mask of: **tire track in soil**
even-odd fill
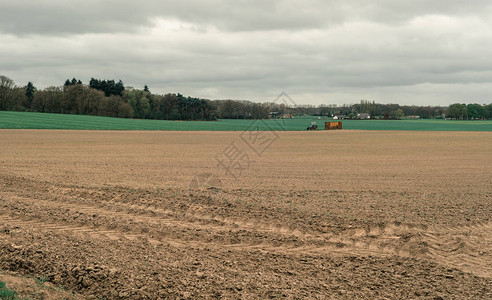
[[[338,233],[311,234],[289,229],[258,224],[254,225],[250,222],[190,213],[179,220],[173,219],[175,211],[123,203],[108,203],[113,209],[69,202],[34,199],[16,196],[10,193],[2,193],[2,200],[11,204],[17,201],[43,209],[54,209],[67,213],[80,212],[100,218],[131,220],[142,226],[152,227],[157,225],[186,230],[192,229],[214,234],[228,234],[240,232],[254,237],[250,240],[229,244],[222,241],[212,241],[191,239],[177,239],[166,235],[156,236],[143,232],[136,232],[120,224],[112,224],[117,227],[111,229],[83,226],[65,221],[53,219],[44,220],[41,214],[38,220],[27,220],[21,217],[12,217],[13,210],[7,215],[2,215],[2,224],[42,230],[63,232],[78,235],[82,237],[114,240],[146,241],[157,246],[163,243],[176,247],[226,247],[234,250],[245,251],[279,252],[292,255],[308,254],[317,255],[328,253],[342,255],[373,256],[395,256],[425,258],[445,266],[459,269],[483,277],[491,278],[492,270],[488,263],[492,260],[491,254],[492,244],[491,223],[454,227],[436,227],[428,229],[422,227],[392,224],[382,227],[377,227],[348,229]],[[262,233],[261,238],[255,237],[259,233]],[[11,205],[10,209],[17,209]],[[18,214],[23,213],[19,209]]]
[[[211,215],[203,213],[180,211],[159,208],[156,206],[148,206],[118,201],[115,199],[102,201],[97,197],[102,192],[93,190],[83,187],[70,187],[72,188],[50,186],[48,196],[44,193],[34,193],[37,202],[40,197],[49,197],[49,203],[58,203],[60,207],[71,208],[77,207],[82,211],[89,212],[93,209],[101,208],[107,211],[111,211],[113,215],[117,215],[123,211],[122,216],[137,218],[143,220],[148,216],[154,217],[159,215],[164,224],[180,227],[199,229],[208,229],[213,228],[218,231],[225,230],[235,232],[247,230],[252,231],[269,233],[276,232],[300,238],[315,238],[315,235],[300,230],[277,226],[256,220],[242,220],[236,217]],[[19,198],[24,198],[33,197],[33,192],[30,188],[31,192],[23,195],[18,195],[18,192],[10,192],[0,191],[0,195]],[[80,198],[80,195],[90,196],[90,199]],[[77,191],[78,197],[73,196],[74,191]],[[185,220],[186,225],[182,225]],[[203,224],[207,226],[199,226]]]
[[[155,239],[143,234],[127,233],[122,231],[99,229],[86,226],[80,226],[47,222],[28,219],[24,219],[21,217],[12,217],[8,215],[0,214],[0,225],[33,230],[37,230],[43,232],[57,232],[71,235],[81,238],[98,239],[116,241],[130,241],[134,242],[143,241],[147,242],[157,247],[162,244],[166,244],[177,248],[184,247],[205,248],[228,248],[232,250],[245,251],[276,252],[285,254],[306,255],[326,254],[326,253],[342,255],[375,256],[391,256],[397,254],[401,256],[409,256],[403,253],[400,253],[391,247],[381,247],[373,242],[355,241],[345,237],[340,236],[332,239],[326,242],[322,245],[294,246],[276,246],[270,243],[264,243],[250,244],[246,243],[232,244],[220,244],[212,242],[189,240],[180,240],[168,238],[162,239]]]
[[[251,223],[246,222],[222,221],[218,218],[211,218],[207,216],[194,214],[187,216],[193,219],[189,220],[185,217],[177,221],[171,211],[134,205],[120,205],[111,209],[70,202],[62,202],[38,199],[34,200],[26,197],[11,196],[5,197],[4,194],[3,201],[9,204],[11,213],[17,211],[17,215],[21,215],[23,209],[31,207],[31,213],[35,213],[40,219],[47,218],[51,222],[56,221],[67,222],[76,219],[67,217],[82,213],[97,218],[104,218],[111,221],[120,220],[130,221],[136,228],[124,228],[125,225],[111,222],[111,225],[121,229],[121,231],[129,231],[141,229],[147,227],[144,231],[157,226],[161,226],[161,228],[173,230],[177,228],[181,229],[185,232],[191,230],[198,230],[205,235],[208,234],[254,233],[269,234],[274,238],[285,236],[292,240],[309,239],[311,242],[316,240],[313,235],[303,234],[298,231],[293,231],[289,232],[284,228],[280,229],[272,227],[255,226]],[[50,210],[58,212],[42,216],[42,213]],[[161,238],[169,238],[163,231]],[[23,208],[18,204],[28,205]],[[138,213],[133,212],[138,206]],[[321,238],[316,239],[320,242]]]
[[[194,222],[171,220],[153,216],[137,215],[120,211],[112,211],[102,208],[70,203],[60,203],[47,200],[35,200],[23,197],[10,196],[5,202],[10,202],[11,215],[17,209],[17,215],[22,214],[22,207],[11,206],[18,202],[34,206],[38,212],[56,209],[68,214],[69,212],[76,213],[81,212],[99,217],[116,217],[122,220],[132,220],[142,225],[152,226],[163,225],[173,227],[200,229],[204,232],[247,233],[254,237],[261,233],[261,238],[233,244],[224,244],[219,241],[213,242],[207,242],[203,240],[182,240],[174,239],[168,236],[156,236],[147,234],[133,233],[132,237],[138,237],[150,239],[155,245],[160,242],[178,246],[189,245],[207,247],[219,246],[239,250],[251,251],[256,250],[270,252],[281,252],[295,254],[334,252],[341,254],[368,255],[395,255],[408,256],[408,254],[395,248],[392,242],[400,239],[397,235],[375,234],[384,232],[378,229],[365,230],[361,229],[347,230],[338,234],[309,234],[283,228],[259,226],[253,226],[245,222],[236,222],[229,220],[220,226],[205,225]],[[48,216],[36,216],[43,221],[23,220],[16,223],[29,222],[24,224],[35,225],[39,228],[80,232],[88,232],[93,237],[103,237],[109,234],[113,237],[117,236],[128,239],[125,232],[129,229],[117,224],[111,224],[117,226],[111,230],[101,230],[91,227],[70,224],[66,221],[73,218],[65,218],[65,224],[60,226],[61,220],[54,220],[57,214],[53,213]],[[44,222],[50,225],[43,226]],[[282,238],[289,242],[283,242]],[[155,210],[150,211],[155,214]],[[267,241],[276,241],[275,243]]]
[[[492,267],[490,263],[492,260],[492,222],[486,223],[455,227],[438,227],[424,233],[424,239],[428,244],[429,249],[428,258],[442,265],[459,269],[482,277],[492,278]]]
[[[84,238],[88,238],[107,239],[112,241],[125,240],[134,241],[141,240],[145,240],[154,245],[161,243],[156,240],[150,239],[146,236],[135,234],[130,234],[112,230],[97,230],[89,227],[68,225],[44,222],[32,220],[27,220],[20,217],[12,217],[8,215],[0,214],[2,225],[8,225],[15,228],[29,228],[41,231],[46,231],[50,232],[53,231],[71,234]]]

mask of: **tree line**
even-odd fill
[[[305,105],[289,106],[282,103],[261,103],[245,100],[211,100],[184,96],[180,94],[168,94],[162,95],[151,93],[147,86],[140,90],[124,86],[122,81],[99,79],[91,78],[89,84],[85,84],[79,79],[67,79],[62,86],[45,88],[39,91],[30,81],[26,86],[18,86],[10,78],[0,75],[0,110],[93,115],[126,118],[155,119],[168,120],[205,120],[228,119],[264,119],[273,116],[289,115],[298,116],[306,115],[317,116],[326,116],[341,115],[347,118],[356,118],[359,113],[368,113],[372,118],[393,119],[399,119],[408,116],[418,116],[422,118],[451,118],[464,120],[479,119],[492,119],[492,104],[484,105],[473,103],[468,104],[456,103],[448,107],[438,106],[413,106],[394,104],[381,104],[374,101],[361,100],[360,103],[343,105]]]
[[[142,90],[125,87],[122,81],[91,79],[89,85],[85,85],[82,81],[74,78],[71,80],[67,79],[63,86],[46,88],[39,91],[30,81],[25,87],[19,87],[9,78],[5,76],[0,76],[0,110],[41,112],[46,113],[78,114],[128,118],[155,119],[180,120],[217,120],[217,109],[213,102],[209,100],[190,97],[185,97],[180,94],[168,94],[164,95],[152,94],[146,87]]]

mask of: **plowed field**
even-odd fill
[[[369,298],[490,299],[492,278],[492,132],[436,132],[360,131],[282,132],[255,140],[238,132],[145,132],[0,130],[0,280],[7,283],[14,278],[42,278],[54,288],[43,290],[44,299],[65,297],[86,298],[290,298]],[[232,157],[232,148],[241,152],[242,168],[225,170],[217,161]],[[60,293],[54,286],[71,292]]]

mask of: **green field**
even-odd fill
[[[319,121],[317,117],[301,117],[293,119],[279,120],[228,120],[224,119],[216,121],[178,121],[126,119],[80,115],[73,115],[40,113],[0,111],[0,129],[59,129],[82,130],[167,130],[174,131],[178,130],[189,131],[232,131],[255,130],[279,130],[300,131],[305,130],[311,121],[316,121],[321,129],[324,128],[324,123],[329,118],[323,118]],[[492,131],[492,121],[419,120],[343,120],[343,128],[357,130],[405,130],[428,131]]]

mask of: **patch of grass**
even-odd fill
[[[247,120],[223,119],[216,121],[180,121],[127,119],[81,115],[53,114],[44,113],[22,112],[0,111],[0,129],[49,129],[72,130],[137,130],[156,131],[160,130],[169,131],[218,131],[273,130],[306,131],[306,127],[312,122],[317,122],[320,129],[324,129],[324,122],[332,120],[325,117],[319,120],[315,117],[297,117],[293,119],[277,120],[270,119],[266,120]],[[343,129],[366,130],[402,130],[425,131],[492,131],[492,120],[477,121],[431,120],[343,120]]]
[[[0,299],[3,300],[16,300],[20,299],[15,291],[11,290],[8,288],[6,286],[5,282],[1,282],[0,280]]]
[[[43,295],[43,290],[48,287],[44,284],[48,281],[48,277],[44,275],[39,276],[41,277],[31,277],[35,280],[36,284],[37,285],[28,285],[28,287],[30,287],[35,291],[30,294],[37,299],[40,298],[42,299],[43,298],[42,293]]]
[[[36,278],[35,279],[36,283],[41,287],[44,287],[44,283],[45,283],[48,281],[48,277],[44,275],[41,276]]]

